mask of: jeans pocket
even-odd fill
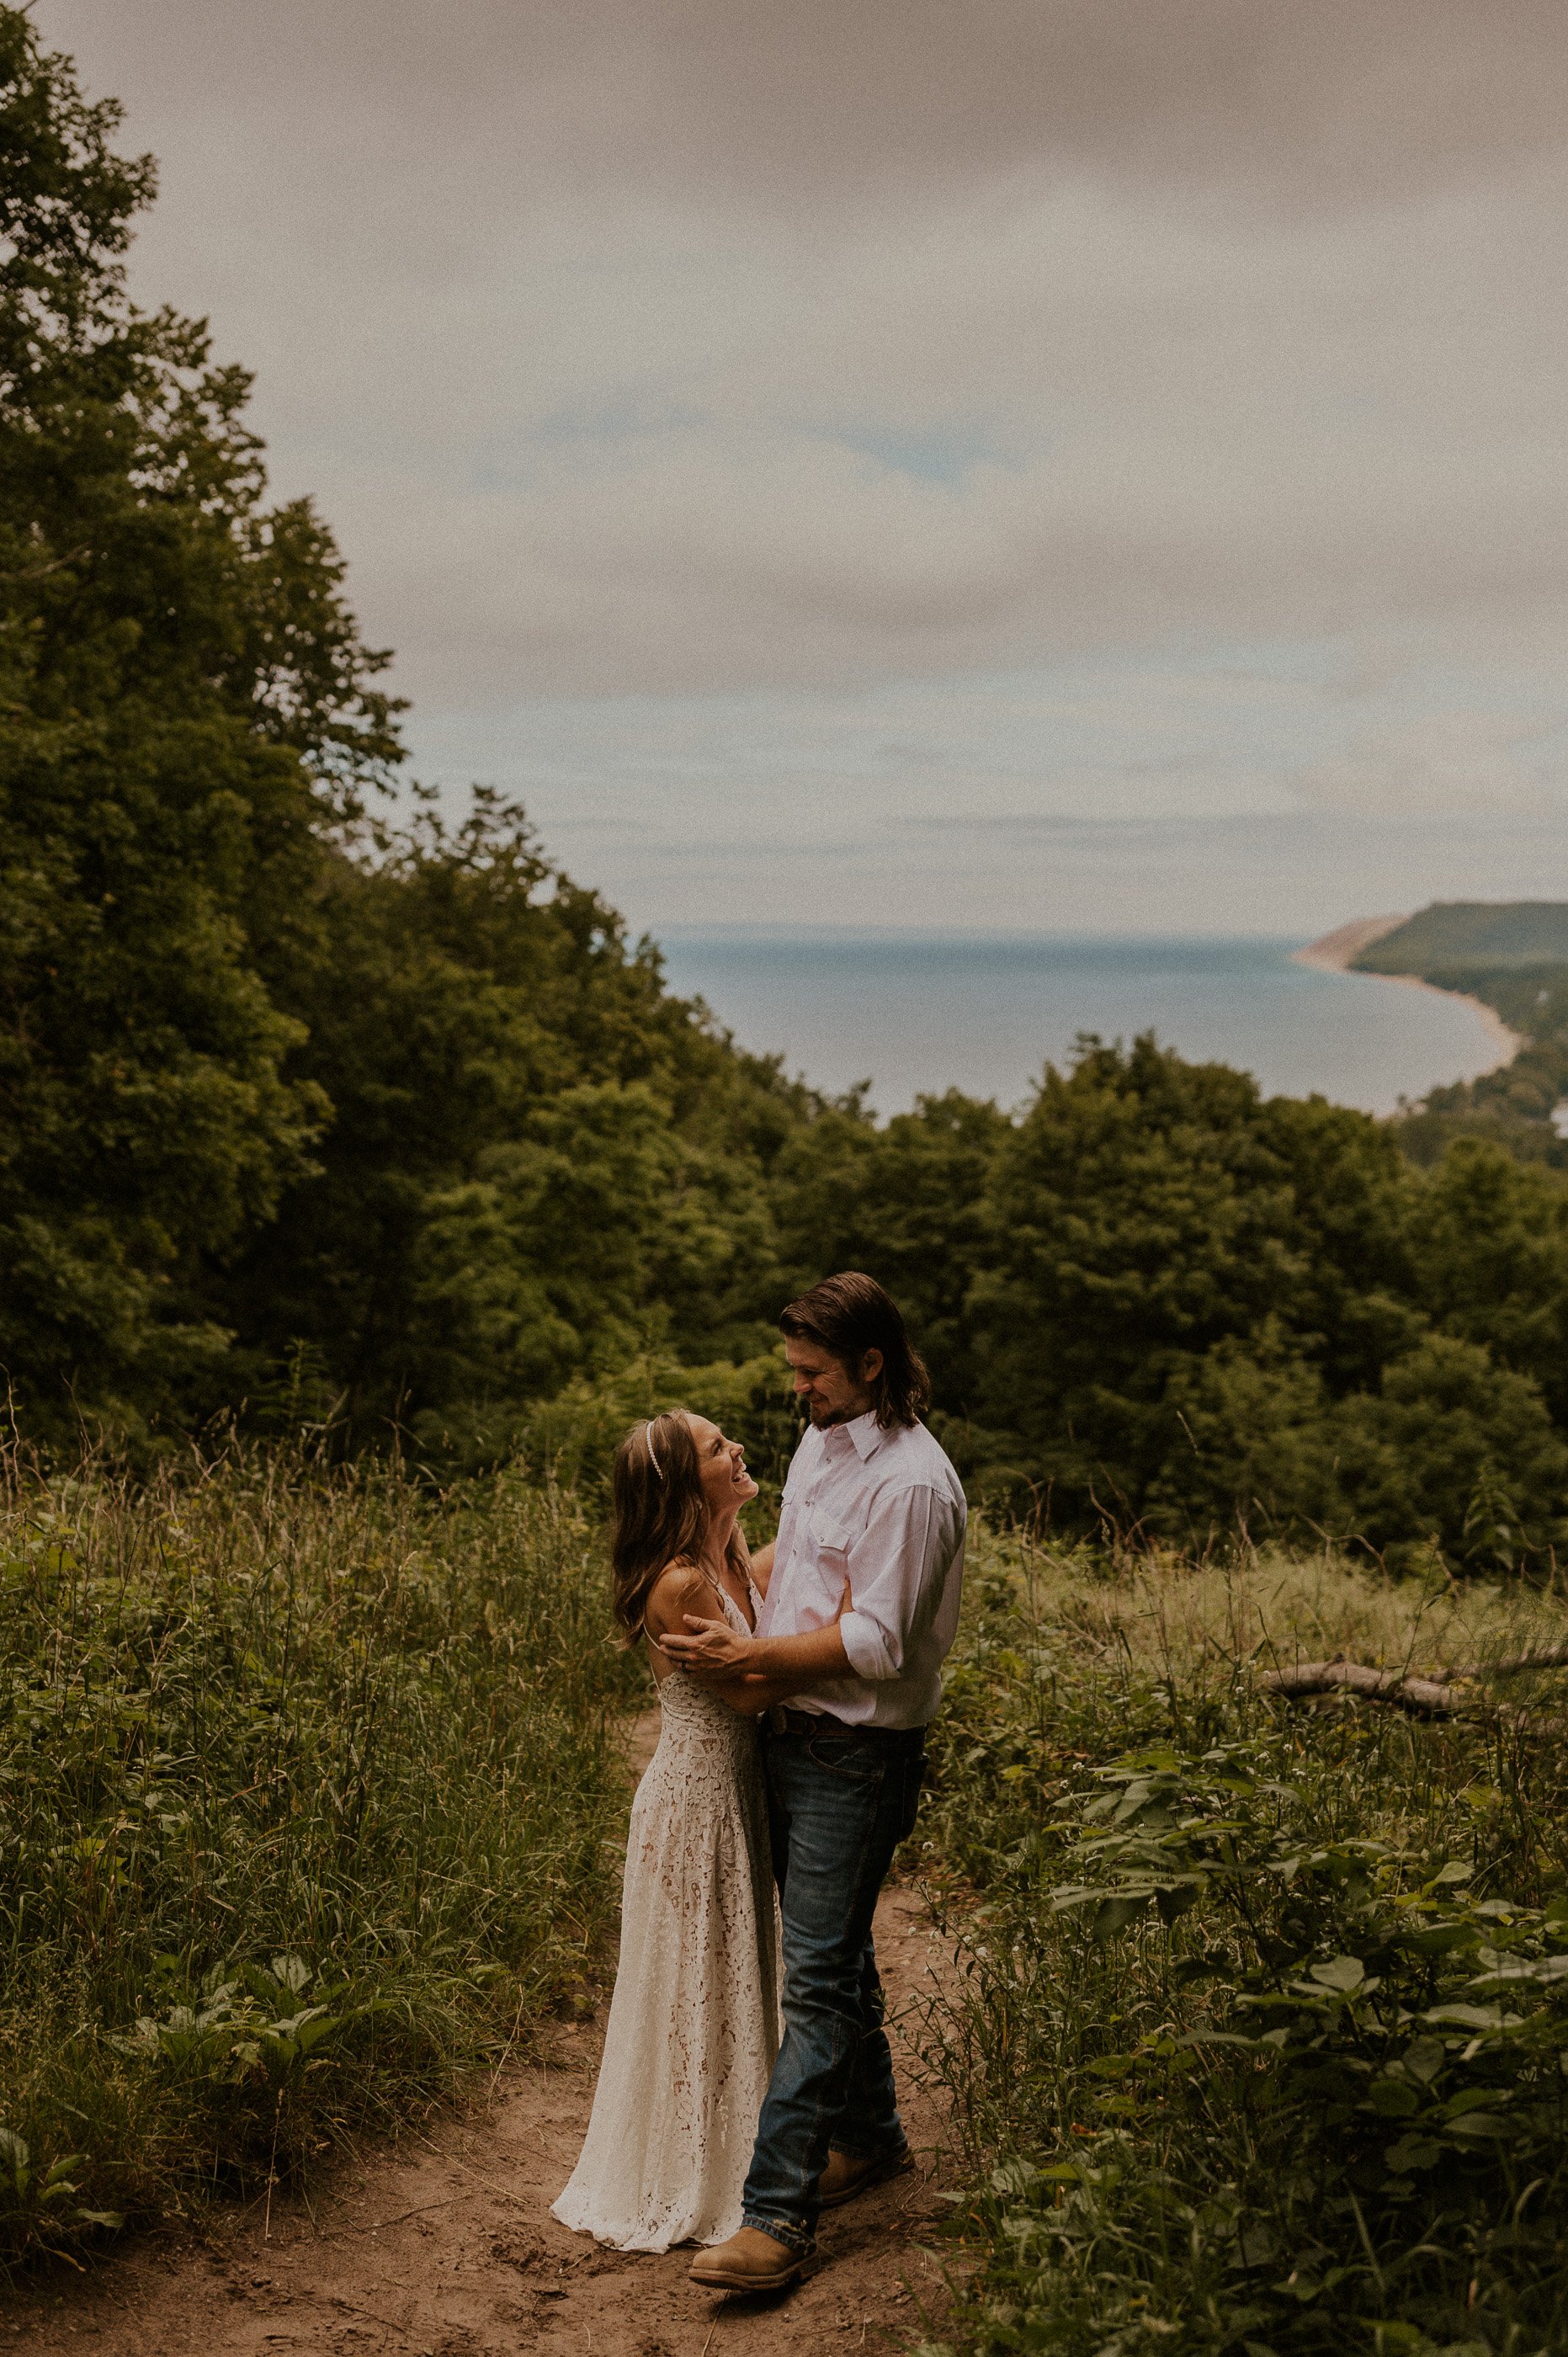
[[[880,1785],[885,1776],[886,1761],[874,1746],[852,1737],[816,1735],[808,1738],[807,1751],[814,1765],[846,1782],[868,1789]]]

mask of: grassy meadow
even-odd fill
[[[638,1674],[610,1640],[597,1533],[567,1501],[503,1477],[439,1495],[385,1461],[329,1471],[294,1455],[231,1453],[132,1488],[101,1465],[50,1481],[12,1466],[0,1527],[0,2263],[81,2248],[119,2223],[185,2210],[214,2190],[258,2190],[355,2131],[381,2127],[455,2085],[463,2068],[523,2045],[540,2014],[570,1999],[613,1917],[626,1787],[616,1722]]]
[[[960,1948],[961,1975],[920,2025],[926,2067],[948,2095],[972,2190],[954,2211],[957,2310],[926,2351],[1124,2357],[1147,2351],[1519,2357],[1568,2347],[1568,1742],[1559,1676],[1476,1682],[1473,1717],[1429,1722],[1367,1704],[1288,1705],[1258,1690],[1259,1669],[1336,1655],[1404,1667],[1484,1662],[1568,1639],[1568,1610],[1549,1588],[1391,1580],[1334,1560],[1243,1555],[1226,1567],[991,1541],[978,1550],[965,1633],[939,1731],[923,1863]]]
[[[1471,1683],[1468,1717],[1430,1723],[1365,1704],[1288,1705],[1260,1688],[1261,1669],[1333,1654],[1409,1668],[1488,1661],[1568,1640],[1568,1609],[1551,1587],[1393,1579],[1331,1559],[1239,1553],[1228,1563],[1040,1544],[982,1529],[914,1857],[958,1949],[961,1970],[918,2025],[925,2068],[950,2104],[965,2191],[952,2209],[954,2305],[928,2357],[1126,2357],[1148,2350],[1521,2357],[1568,2347],[1568,1754],[1554,1673]],[[617,1731],[641,1674],[610,1638],[598,1514],[509,1473],[439,1491],[385,1461],[330,1469],[293,1450],[231,1451],[131,1485],[102,1463],[50,1480],[13,1464],[0,1523],[0,2261],[109,2247],[115,2229],[295,2178],[336,2145],[397,2122],[502,2059],[591,1979],[613,1919],[626,1790]]]

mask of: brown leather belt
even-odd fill
[[[907,1746],[925,1736],[924,1727],[904,1729],[846,1722],[829,1712],[805,1711],[788,1705],[772,1705],[763,1715],[763,1726],[773,1735],[813,1736],[826,1734],[899,1741]]]
[[[786,1705],[777,1704],[770,1706],[764,1716],[768,1730],[775,1734],[813,1735],[826,1731],[851,1732],[846,1723],[825,1712],[808,1712]]]

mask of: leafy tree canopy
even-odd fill
[[[188,1401],[223,1344],[198,1272],[274,1211],[287,1183],[304,1171],[329,1111],[318,1089],[288,1068],[301,1028],[269,990],[265,967],[291,955],[302,905],[329,843],[397,755],[392,703],[373,683],[386,658],[366,651],[340,595],[342,562],[306,502],[268,511],[258,444],[241,421],[248,379],[212,363],[202,327],[129,302],[122,267],[133,217],[154,191],[153,163],[114,155],[117,106],[83,101],[68,60],[44,53],[25,11],[0,8],[0,1350],[24,1398],[44,1399],[67,1381],[83,1401],[133,1415]]]

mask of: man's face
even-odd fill
[[[855,1372],[813,1340],[786,1338],[785,1354],[792,1373],[795,1396],[807,1409],[812,1424],[822,1428],[850,1421],[869,1410],[873,1404],[872,1383],[881,1368],[881,1352],[867,1352]]]

